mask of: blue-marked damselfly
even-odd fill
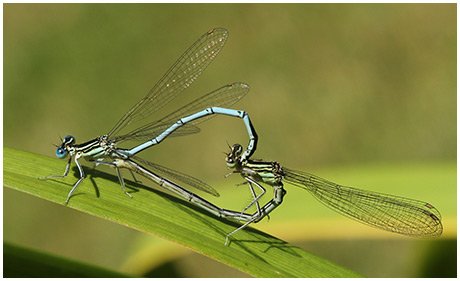
[[[257,135],[246,112],[221,107],[230,107],[248,93],[249,85],[242,83],[231,83],[197,99],[164,117],[136,128],[126,133],[120,133],[134,123],[145,119],[168,103],[193,83],[223,48],[229,33],[223,28],[216,28],[204,34],[180,57],[145,97],[141,100],[122,117],[109,133],[98,137],[82,144],[76,144],[75,138],[71,136],[66,136],[56,151],[57,157],[62,158],[69,157],[64,174],[47,176],[39,179],[62,177],[67,177],[73,157],[80,173],[80,177],[68,194],[65,203],[67,204],[72,195],[85,177],[84,172],[78,160],[83,158],[94,163],[111,166],[115,169],[124,192],[131,197],[126,190],[123,178],[120,172],[120,168],[126,168],[144,176],[182,197],[219,216],[231,218],[246,216],[237,212],[227,211],[216,206],[159,174],[163,174],[216,196],[220,195],[212,187],[201,181],[192,177],[142,159],[134,155],[163,141],[166,137],[181,136],[196,133],[200,131],[196,124],[208,119],[215,114],[219,114],[242,118],[249,134],[249,143],[244,157],[250,157],[256,148],[257,142]],[[134,141],[145,141],[141,144],[130,149],[117,148],[119,144],[127,140]],[[146,169],[143,165],[147,166],[152,170]]]
[[[384,230],[409,236],[424,238],[439,237],[442,233],[443,229],[440,212],[432,205],[423,201],[397,196],[339,185],[311,174],[282,167],[278,162],[268,162],[260,160],[254,160],[242,157],[243,149],[241,145],[236,144],[231,147],[231,151],[226,155],[226,163],[229,168],[233,169],[233,173],[238,173],[244,178],[254,199],[242,212],[246,211],[249,207],[255,204],[257,210],[249,219],[245,216],[241,220],[247,222],[226,236],[226,245],[229,237],[250,224],[261,220],[281,204],[286,193],[283,182],[296,186],[308,191],[323,204],[335,211],[350,218],[370,226]],[[262,184],[267,184],[274,188],[273,199],[263,206],[259,206],[259,199],[264,195],[266,191]],[[258,187],[261,191],[260,195],[255,195],[254,186]]]

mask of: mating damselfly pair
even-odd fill
[[[78,160],[84,158],[89,161],[115,168],[123,191],[129,196],[119,168],[125,168],[144,176],[200,207],[220,217],[231,218],[245,223],[225,237],[225,245],[229,237],[250,224],[261,220],[282,203],[285,192],[283,181],[310,191],[322,203],[340,213],[361,222],[384,230],[417,237],[436,237],[442,233],[441,215],[431,204],[417,200],[342,186],[333,183],[307,173],[300,172],[281,167],[277,162],[268,162],[250,159],[256,149],[258,138],[247,112],[241,110],[227,109],[249,92],[249,85],[242,83],[234,83],[226,85],[197,99],[162,118],[133,129],[127,130],[132,124],[149,117],[175,98],[196,80],[222,49],[228,37],[228,32],[221,28],[216,28],[204,34],[180,57],[145,97],[126,113],[107,134],[77,145],[74,137],[66,136],[55,152],[59,158],[69,157],[64,174],[48,176],[41,178],[60,177],[67,177],[73,157],[81,176],[66,197],[66,204],[85,176],[83,169]],[[214,188],[195,178],[137,157],[137,153],[159,143],[168,137],[183,136],[199,132],[198,123],[208,119],[216,114],[242,118],[249,135],[249,144],[245,150],[240,144],[233,145],[226,157],[227,166],[243,176],[253,198],[252,202],[241,211],[226,210],[215,205],[176,183],[178,181],[216,196],[219,194]],[[259,201],[266,191],[262,184],[268,184],[274,188],[273,199],[261,207]],[[117,146],[126,140],[135,141],[143,141],[143,143],[130,149],[122,149]],[[255,204],[256,212],[252,214],[244,212]],[[258,187],[261,191],[258,196],[253,187]]]

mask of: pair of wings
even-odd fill
[[[249,91],[249,85],[242,83],[235,83],[224,86],[214,91],[195,100],[172,113],[160,119],[152,121],[145,125],[131,130],[127,133],[120,134],[124,128],[129,126],[152,115],[175,98],[193,83],[197,79],[220,52],[226,43],[228,36],[228,30],[221,28],[216,28],[209,31],[203,35],[185,51],[166,73],[149,92],[149,93],[134,106],[122,117],[108,134],[109,138],[118,143],[128,140],[136,140],[143,141],[152,139],[158,135],[181,118],[192,114],[211,106],[220,107],[230,107],[245,96]],[[201,130],[195,125],[212,117],[213,115],[198,119],[180,128],[169,136],[182,136],[199,132]]]
[[[439,237],[442,233],[443,229],[440,212],[430,204],[426,202],[408,198],[354,188],[339,185],[308,173],[283,168],[284,177],[284,181],[307,190],[319,201],[328,207],[337,212],[367,225],[388,231],[416,237],[424,238]]]
[[[118,144],[126,140],[139,141],[146,141],[154,138],[163,132],[181,118],[192,114],[212,106],[217,107],[230,107],[244,97],[249,91],[249,85],[242,83],[235,83],[226,85],[195,100],[164,117],[132,130],[127,133],[122,133],[129,126],[152,115],[175,98],[194,82],[221,51],[228,38],[228,30],[221,28],[215,28],[202,35],[192,46],[188,48],[149,92],[146,96],[142,99],[122,117],[108,134],[109,139]],[[204,182],[187,175],[136,157],[135,159],[151,167],[155,172],[172,177],[186,184],[216,196],[219,196],[218,192]],[[169,137],[182,136],[197,133],[201,130],[195,125],[214,116],[210,115],[186,124],[175,131]]]

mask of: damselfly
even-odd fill
[[[427,202],[381,193],[343,186],[334,183],[308,173],[293,170],[283,167],[278,162],[268,162],[260,160],[253,160],[242,157],[243,149],[241,145],[236,144],[231,147],[231,151],[226,155],[226,165],[235,170],[231,173],[239,173],[246,181],[254,199],[243,211],[255,204],[257,210],[249,220],[246,215],[240,219],[247,222],[226,236],[225,245],[228,241],[228,237],[252,223],[256,223],[266,216],[281,204],[286,193],[283,182],[299,187],[308,191],[323,204],[335,211],[350,218],[370,226],[384,230],[410,236],[425,238],[437,237],[441,235],[443,230],[440,211]],[[259,206],[259,200],[266,192],[261,183],[271,185],[274,189],[274,198],[262,207]],[[256,196],[254,185],[262,191],[260,195]]]
[[[53,175],[40,178],[64,177],[68,174],[72,158],[74,158],[80,174],[80,178],[69,192],[65,203],[67,203],[85,176],[84,172],[78,160],[82,157],[89,161],[94,162],[96,166],[100,164],[107,165],[115,168],[120,182],[124,192],[131,197],[126,190],[119,168],[127,168],[153,180],[162,186],[212,212],[225,216],[225,212],[203,199],[165,178],[160,176],[156,173],[166,174],[187,184],[216,196],[219,194],[210,186],[199,180],[187,175],[141,159],[134,155],[145,149],[157,144],[169,136],[182,136],[195,133],[200,131],[196,124],[209,118],[215,114],[220,114],[242,118],[247,128],[250,140],[244,157],[251,156],[257,145],[257,137],[248,115],[244,111],[228,109],[220,107],[229,107],[241,99],[249,90],[249,86],[243,83],[235,83],[224,86],[190,103],[161,119],[151,122],[124,134],[120,133],[125,127],[137,121],[144,119],[160,109],[192,84],[218,54],[227,40],[228,32],[221,28],[216,28],[204,34],[179,58],[147,95],[123,116],[108,134],[96,138],[81,144],[76,144],[75,138],[71,136],[66,136],[56,151],[57,157],[62,158],[69,156],[64,175]],[[127,140],[146,142],[131,149],[121,149],[116,146]],[[139,161],[158,172],[155,173],[138,164],[132,160]]]

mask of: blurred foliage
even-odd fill
[[[96,278],[125,278],[130,276],[107,270],[91,265],[89,265],[59,257],[7,243],[3,243],[3,277],[6,278],[85,278],[89,277]]]
[[[456,4],[8,4],[4,4],[4,82],[3,89],[4,145],[51,156],[60,137],[71,134],[82,142],[107,132],[129,108],[142,98],[190,44],[206,31],[214,27],[226,27],[231,34],[226,47],[197,82],[160,113],[164,114],[203,94],[230,82],[241,81],[251,85],[251,93],[234,107],[248,111],[260,138],[255,157],[279,161],[289,167],[312,172],[331,167],[335,173],[350,166],[364,169],[342,183],[358,187],[366,166],[420,163],[454,163],[456,159],[456,76],[456,20]],[[142,249],[142,242],[134,242],[141,234],[67,210],[58,210],[60,226],[56,226],[56,218],[47,220],[47,215],[57,210],[48,204],[11,191],[4,191],[4,238],[81,258],[98,259],[97,263],[115,268],[124,262],[124,256]],[[217,117],[201,125],[202,131],[199,135],[167,140],[157,148],[144,152],[142,157],[193,175],[215,184],[219,191],[227,184],[222,176],[226,173],[222,152],[227,151],[227,143],[247,143],[247,136],[241,120]],[[425,185],[435,202],[440,191],[450,199],[449,211],[456,208],[456,180],[452,179],[445,185]],[[394,188],[404,195],[404,189],[417,189],[418,185],[405,182]],[[421,183],[431,171],[423,170],[419,175]],[[106,252],[94,246],[98,238]]]
[[[130,5],[72,4],[6,4],[4,36],[4,91],[5,145],[55,155],[50,143],[58,142],[58,134],[71,133],[82,141],[108,132],[118,119],[152,87],[186,48],[205,31],[217,26],[226,27],[230,32],[230,39],[223,51],[200,79],[175,102],[174,108],[190,99],[230,82],[243,80],[252,86],[250,95],[234,107],[248,110],[261,137],[258,155],[288,162],[291,166],[357,162],[454,160],[456,155],[456,5],[384,5],[319,5],[293,4],[289,5],[255,4]],[[193,168],[195,159],[204,153],[217,154],[226,148],[225,139],[231,143],[238,137],[245,141],[244,129],[239,122],[218,117],[202,126],[203,134],[176,142],[186,143],[183,148],[177,147],[175,139],[164,144],[168,148],[155,150],[155,157],[165,162],[171,158],[171,151],[188,156],[181,161],[194,172],[212,169],[216,164],[199,163],[201,167]],[[222,124],[231,124],[230,134]]]

